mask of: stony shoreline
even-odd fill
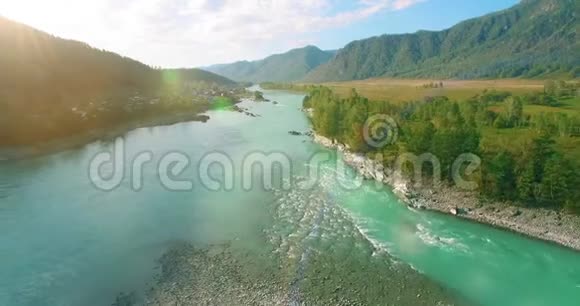
[[[360,252],[367,259],[362,262],[349,252],[328,253],[315,251],[309,259],[308,268],[303,269],[304,279],[296,279],[297,267],[292,258],[267,250],[267,254],[234,247],[229,242],[219,245],[197,246],[184,242],[169,249],[159,260],[160,272],[151,288],[141,296],[137,293],[120,293],[111,306],[131,306],[142,305],[151,306],[174,305],[383,305],[459,305],[473,305],[456,292],[439,285],[407,266],[398,264],[383,255]]]
[[[395,194],[399,197],[412,209],[421,209],[439,212],[518,233],[530,237],[554,243],[580,252],[580,216],[570,215],[546,209],[532,209],[514,206],[502,202],[484,203],[475,193],[463,191],[453,187],[443,185],[414,188],[410,182],[397,173],[390,173],[380,164],[360,154],[350,152],[346,146],[334,142],[329,139],[319,135],[313,135],[313,141],[325,147],[342,152],[345,163],[357,170],[363,177],[381,182],[392,187]]]

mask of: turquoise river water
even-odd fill
[[[209,123],[195,122],[135,130],[124,136],[126,147],[125,160],[129,161],[140,152],[152,152],[154,160],[143,167],[141,191],[131,189],[131,175],[126,175],[120,186],[111,191],[97,189],[89,179],[89,162],[96,153],[113,150],[113,142],[97,142],[78,149],[31,160],[0,162],[0,305],[110,305],[119,292],[142,291],[151,285],[158,271],[156,262],[175,242],[184,241],[200,246],[234,241],[240,248],[269,250],[294,270],[288,292],[308,292],[320,296],[327,294],[323,286],[307,280],[325,273],[339,277],[340,287],[360,287],[362,295],[375,295],[376,299],[365,297],[358,300],[376,304],[397,304],[394,300],[380,300],[394,292],[373,289],[373,279],[380,279],[383,260],[403,267],[400,273],[419,276],[411,279],[395,274],[398,286],[413,290],[412,286],[441,287],[444,293],[435,290],[433,300],[459,297],[468,304],[496,306],[580,306],[580,253],[490,227],[435,213],[411,211],[389,190],[376,190],[374,182],[365,182],[358,188],[344,188],[353,173],[338,173],[333,167],[335,154],[313,143],[306,137],[288,135],[288,131],[308,131],[309,123],[300,109],[303,95],[266,90],[266,97],[279,103],[243,102],[241,106],[258,115],[254,117],[231,111],[211,111]],[[229,156],[237,168],[251,152],[282,152],[291,162],[291,180],[300,183],[307,173],[318,170],[320,179],[312,189],[297,188],[269,190],[258,186],[242,188],[241,173],[235,173],[234,187],[228,190],[212,191],[204,187],[196,171],[196,164],[210,151]],[[193,189],[188,191],[170,191],[160,181],[157,166],[160,159],[168,152],[181,152],[191,157],[192,163],[179,177],[193,180]],[[336,264],[332,269],[315,256],[330,256],[352,268],[341,272]],[[322,163],[308,162],[315,153],[329,153],[332,160]],[[352,277],[361,271],[357,265],[364,266],[367,272],[353,282]],[[214,177],[221,177],[220,169],[211,168]],[[333,284],[329,294],[336,294],[339,287]],[[400,305],[416,304],[412,299]]]

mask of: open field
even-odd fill
[[[544,113],[563,113],[569,115],[580,115],[580,97],[575,97],[573,98],[568,98],[560,100],[561,105],[557,106],[536,105],[532,105],[526,104],[524,107],[524,113],[527,115],[532,115]],[[498,113],[505,110],[505,105],[499,103],[489,107],[490,110]]]
[[[506,150],[517,156],[525,154],[529,149],[534,138],[538,137],[540,135],[538,132],[528,129],[523,128],[507,129],[500,129],[486,128],[482,130],[481,148],[483,151],[494,152],[498,152],[502,150]],[[575,163],[580,162],[580,137],[555,137],[556,145],[565,156],[567,158]]]
[[[452,80],[406,79],[376,78],[367,80],[340,82],[333,82],[320,84],[331,88],[339,95],[345,96],[349,94],[354,87],[359,94],[372,100],[378,100],[396,102],[403,102],[413,100],[421,100],[426,97],[433,96],[447,96],[451,99],[463,100],[474,96],[485,90],[509,91],[515,94],[522,94],[535,91],[542,91],[544,87],[544,81],[540,80],[509,79],[493,80]],[[424,86],[432,83],[439,84],[443,82],[443,88],[425,88]]]

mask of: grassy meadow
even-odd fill
[[[498,80],[447,80],[425,79],[406,79],[376,78],[367,80],[340,82],[332,82],[319,84],[330,88],[337,94],[341,96],[348,96],[352,88],[356,89],[359,94],[371,100],[376,100],[394,102],[404,102],[416,100],[422,100],[426,97],[446,96],[453,100],[462,100],[470,98],[486,90],[509,91],[516,95],[532,92],[539,92],[544,90],[544,82],[540,80],[506,79]],[[444,83],[442,88],[432,88],[425,85]],[[311,85],[309,84],[298,84],[301,85]]]

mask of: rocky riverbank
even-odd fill
[[[260,255],[234,248],[230,244],[214,245],[199,248],[186,243],[171,248],[160,259],[161,272],[155,284],[149,290],[141,300],[136,293],[120,294],[111,306],[129,306],[144,305],[151,306],[174,305],[381,305],[415,305],[419,306],[436,305],[473,305],[456,296],[457,294],[434,283],[405,265],[395,263],[385,255],[369,256],[363,261],[351,258],[351,253],[337,253],[313,252],[304,271],[303,279],[296,279],[297,267],[290,262],[293,258],[284,256],[279,257],[274,253]]]
[[[313,135],[314,142],[326,147],[340,151],[343,155],[344,161],[367,179],[376,180],[392,187],[394,192],[412,209],[422,209],[436,211],[466,219],[490,225],[546,241],[556,243],[580,251],[580,217],[546,209],[533,209],[514,206],[508,203],[496,202],[491,203],[482,201],[476,193],[463,191],[457,188],[440,184],[436,186],[424,186],[420,189],[415,187],[399,173],[388,171],[379,163],[360,154],[350,152],[346,146],[339,144],[319,135]]]
[[[267,269],[267,265],[261,270],[251,270],[247,267],[256,267],[256,265],[251,265],[246,261],[251,260],[250,256],[243,256],[231,249],[229,245],[217,245],[204,248],[196,248],[191,245],[185,244],[170,249],[160,260],[162,271],[157,283],[147,294],[147,300],[142,304],[151,306],[162,305],[288,305],[288,292],[278,280],[272,276],[276,271]]]

